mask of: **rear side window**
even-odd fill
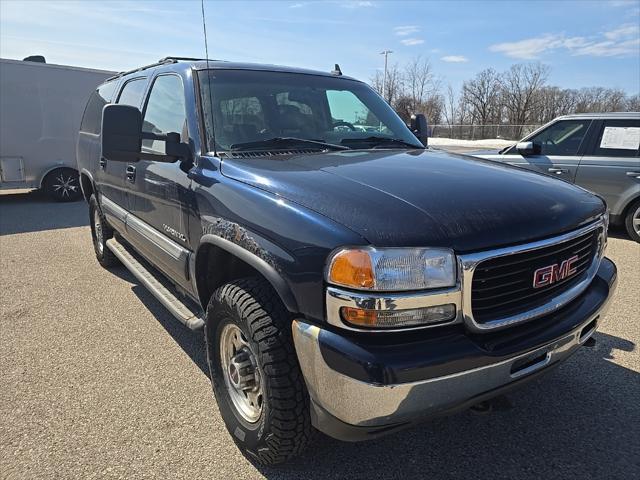
[[[586,153],[589,155],[600,156],[623,157],[638,157],[640,146],[640,120],[623,119],[619,120],[604,120],[597,132],[597,136],[596,140],[592,145],[591,151]]]
[[[102,109],[106,104],[111,103],[116,87],[116,82],[110,82],[99,87],[91,95],[87,104],[81,123],[80,130],[87,133],[100,134]]]
[[[134,106],[140,109],[144,92],[146,85],[146,78],[137,78],[127,82],[122,89],[117,103]]]
[[[158,134],[165,134],[173,132],[182,134],[185,129],[186,123],[184,90],[181,78],[175,75],[161,75],[154,82],[148,99],[143,122],[143,131]],[[142,143],[144,147],[154,152],[163,153],[165,142],[145,139]]]

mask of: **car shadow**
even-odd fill
[[[22,193],[0,193],[0,235],[6,235],[49,230],[78,227],[88,225],[88,208],[86,202],[81,200],[74,202],[54,202],[39,190]]]
[[[117,266],[109,269],[111,273],[132,284],[132,291],[166,331],[199,368],[205,376],[209,377],[204,340],[204,335],[202,331],[192,331],[182,324],[151,294],[147,288],[140,284],[134,275],[123,266]]]
[[[603,333],[595,333],[596,347],[581,348],[573,357],[556,369],[507,396],[512,408],[483,415],[468,411],[437,419],[383,438],[360,443],[345,443],[319,434],[313,446],[300,456],[283,465],[272,467],[263,466],[246,457],[262,475],[269,479],[384,478],[508,478],[530,479],[549,478],[626,478],[640,467],[637,454],[640,449],[640,435],[638,424],[640,417],[640,374],[612,362],[617,351],[632,352],[636,347],[633,342]],[[203,336],[184,327],[123,267],[113,271],[134,285],[132,290],[204,374],[208,376]]]

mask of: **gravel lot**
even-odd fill
[[[257,478],[279,479],[364,478],[638,478],[640,474],[640,301],[640,247],[618,232],[610,241],[607,253],[619,267],[619,287],[610,311],[596,335],[597,349],[581,349],[573,358],[547,376],[508,396],[514,408],[486,415],[464,413],[369,443],[347,444],[323,437],[312,450],[290,464],[276,468],[256,467],[237,451],[218,413],[207,377],[202,338],[182,327],[125,269],[103,270],[94,259],[84,203],[54,204],[34,193],[0,195],[0,268],[1,272],[0,367],[0,478],[16,479],[55,478],[210,478],[214,479]]]

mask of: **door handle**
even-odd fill
[[[135,181],[136,171],[136,167],[129,164],[126,168],[126,177],[129,182],[134,183]]]
[[[569,170],[568,169],[560,168],[548,168],[548,172],[550,173],[554,173],[559,175],[564,173],[568,173]]]
[[[637,172],[633,171],[629,171],[625,174],[629,177],[633,177],[637,179],[640,179],[640,171]]]
[[[104,170],[105,168],[106,170],[107,161],[104,157],[100,157],[99,163],[99,167]]]

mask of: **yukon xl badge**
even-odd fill
[[[534,272],[533,281],[533,288],[539,288],[551,285],[557,282],[565,279],[575,274],[577,269],[574,265],[578,259],[578,254],[572,257],[563,261],[559,265],[557,264],[549,265],[538,269]]]
[[[186,236],[173,228],[165,224],[163,224],[163,228],[165,232],[166,232],[172,236],[177,238],[183,241],[184,242],[186,242]]]

